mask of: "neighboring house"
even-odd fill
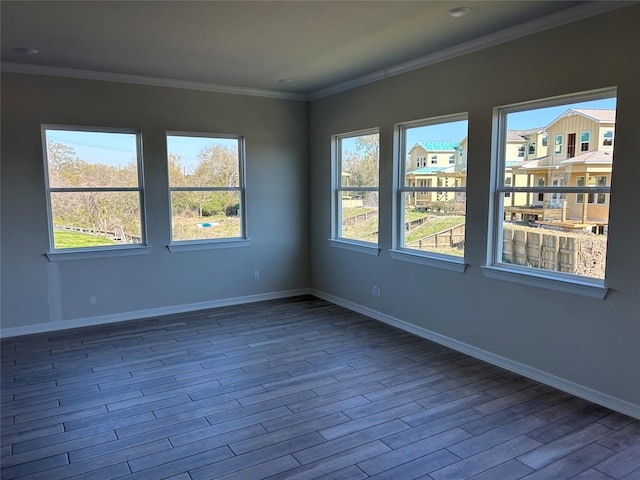
[[[546,155],[534,159],[511,163],[507,155],[507,170],[513,185],[540,186],[610,186],[613,157],[613,148],[615,129],[615,109],[569,109],[548,125],[544,130],[548,137],[549,144]],[[603,194],[570,194],[564,195],[544,193],[521,195],[511,200],[510,205],[515,206],[533,205],[539,207],[565,209],[562,217],[571,220],[579,220],[583,223],[606,223],[608,216],[608,197]]]
[[[465,174],[461,173],[464,169],[460,167],[465,164],[464,153],[459,142],[417,142],[408,153],[406,178],[407,186],[418,187],[442,187],[463,186]],[[406,205],[411,205],[428,207],[438,202],[446,202],[455,199],[455,194],[451,192],[415,192],[410,194],[406,200]]]
[[[456,164],[456,160],[459,155],[459,146],[458,142],[417,142],[409,152],[408,165],[407,171],[424,167],[448,167]]]

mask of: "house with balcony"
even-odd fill
[[[548,148],[545,156],[513,163],[507,152],[506,162],[507,182],[515,186],[610,186],[613,157],[613,146],[615,131],[615,109],[568,109],[543,130],[551,144]],[[608,220],[609,200],[606,194],[595,194],[571,193],[562,195],[554,193],[533,193],[528,194],[514,194],[511,200],[504,203],[512,208],[523,207],[543,208],[551,212],[543,214],[542,220],[561,220],[561,222],[573,222],[588,228],[604,229]]]

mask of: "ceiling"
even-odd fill
[[[481,0],[451,1],[268,1],[19,1],[1,0],[1,54],[3,70],[122,80],[139,83],[164,84],[223,91],[227,89],[294,98],[312,98],[370,81],[618,7],[626,2],[549,0],[545,1],[485,1]],[[466,16],[456,19],[446,14],[450,8],[468,6],[473,10]],[[19,53],[16,48],[39,50],[37,54]]]

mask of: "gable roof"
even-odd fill
[[[575,109],[571,108],[552,121],[546,128],[547,130],[552,125],[560,120],[560,119],[574,115],[580,115],[597,123],[615,123],[616,109]]]
[[[454,151],[459,147],[459,142],[417,142],[415,146],[411,150],[417,146],[423,147],[422,148],[427,151],[438,151],[443,152]]]
[[[519,141],[523,142],[529,140],[528,136],[544,133],[545,130],[544,127],[536,127],[531,129],[521,130],[507,130],[507,141]]]
[[[446,166],[444,167],[424,167],[412,170],[407,172],[407,174],[428,174],[439,173],[449,169],[453,169],[455,167],[451,166]]]

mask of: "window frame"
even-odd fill
[[[200,132],[165,131],[165,159],[167,167],[169,163],[168,137],[173,136],[214,139],[229,139],[236,140],[238,144],[238,187],[205,187],[171,186],[169,176],[169,170],[167,169],[168,203],[169,227],[169,239],[168,250],[173,253],[187,251],[227,248],[242,247],[250,245],[250,240],[247,234],[246,181],[246,140],[244,135]],[[239,192],[239,205],[238,214],[240,218],[240,237],[227,237],[200,239],[173,240],[173,229],[172,192],[197,192],[197,191],[220,192]]]
[[[587,152],[589,151],[590,145],[590,140],[591,132],[587,130],[588,131],[581,131],[580,136],[580,153]],[[586,140],[584,140],[585,136],[586,133]],[[586,148],[585,150],[585,146],[586,144]]]
[[[422,127],[460,121],[467,121],[467,139],[469,116],[467,111],[453,114],[399,123],[395,127],[395,141],[396,145],[394,159],[394,175],[397,175],[397,179],[394,183],[394,212],[392,246],[390,253],[392,259],[434,267],[463,273],[466,269],[465,257],[460,257],[436,252],[422,251],[404,247],[404,218],[405,194],[415,195],[419,193],[462,193],[466,194],[467,188],[459,186],[440,186],[440,177],[434,186],[411,186],[405,185],[407,169],[406,164],[403,160],[406,156],[407,142],[407,129]],[[466,223],[466,204],[465,206],[465,225]]]
[[[608,290],[605,284],[606,278],[606,266],[605,270],[605,278],[601,279],[511,264],[502,263],[504,200],[506,193],[579,194],[611,194],[611,186],[586,186],[582,187],[562,186],[552,186],[506,187],[503,180],[506,161],[505,148],[506,142],[507,114],[580,102],[610,98],[617,98],[617,89],[612,87],[597,90],[502,106],[494,108],[494,126],[490,206],[486,265],[482,267],[485,277],[565,292],[603,300],[606,296]]]
[[[559,134],[554,136],[554,150],[553,154],[556,155],[560,155],[562,154],[563,140],[563,134]]]
[[[601,146],[604,147],[613,147],[614,143],[615,135],[615,126],[612,130],[612,128],[604,128],[602,131],[602,142]],[[610,131],[611,135],[611,138],[608,138],[607,135]]]
[[[378,186],[370,186],[346,187],[342,185],[342,140],[369,135],[378,135],[378,152],[380,152],[380,130],[377,126],[369,128],[331,135],[331,186],[332,190],[331,201],[331,237],[329,241],[331,246],[376,256],[380,254],[379,242],[374,243],[345,237],[342,236],[342,193],[346,191],[367,192],[378,192],[378,208],[380,208],[380,157],[378,157]],[[378,215],[378,231],[380,223],[380,215]]]
[[[124,256],[150,253],[150,249],[147,242],[143,151],[141,130],[134,128],[52,124],[41,124],[41,136],[44,171],[44,180],[46,199],[49,244],[48,251],[44,254],[50,262],[58,261],[76,260],[116,256]],[[47,131],[68,131],[98,133],[123,134],[135,135],[136,147],[137,187],[50,187],[49,161],[47,147]],[[51,193],[82,193],[84,192],[138,192],[140,219],[140,243],[66,248],[55,248]]]

